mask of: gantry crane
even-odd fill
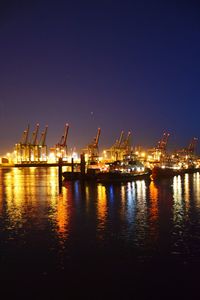
[[[29,159],[31,162],[35,162],[39,161],[39,157],[38,140],[39,124],[40,123],[37,123],[34,131],[33,131],[31,140],[29,144]]]
[[[166,132],[164,132],[161,138],[162,139],[158,141],[157,146],[153,149],[152,149],[153,151],[151,152],[153,161],[155,162],[159,162],[163,161],[163,162],[167,159],[168,161],[168,158],[166,152],[167,145],[169,136],[170,136],[170,134]]]
[[[124,131],[122,130],[119,138],[115,142],[109,149],[105,150],[105,156],[107,160],[116,161],[125,159],[129,156],[132,156],[131,141],[131,131],[128,131],[128,133],[126,137],[124,139]]]
[[[37,162],[39,159],[38,141],[37,139],[39,128],[39,124],[36,124],[36,127],[33,133],[32,132],[32,137],[30,141],[29,140],[29,136],[30,126],[28,125],[26,130],[24,130],[20,143],[16,144],[16,150],[17,162]]]
[[[114,149],[119,149],[121,146],[124,134],[124,132],[122,129],[120,136],[120,138],[116,140],[113,146],[111,147]]]
[[[126,138],[121,145],[121,147],[125,152],[125,154],[129,154],[131,146],[131,142],[130,139],[131,135],[131,131],[129,131]]]
[[[194,137],[193,138],[190,143],[187,149],[187,154],[190,155],[194,155],[195,153],[196,146],[198,141],[198,138]]]
[[[32,138],[30,143],[33,147],[34,146],[38,144],[37,135],[38,137],[39,127],[39,122],[38,124],[37,122],[36,127],[32,134]]]
[[[119,139],[116,140],[114,144],[110,149],[110,156],[115,160],[119,160],[120,158],[121,148],[123,140],[124,135],[124,131],[122,129]]]
[[[30,128],[29,123],[26,130],[25,129],[22,135],[22,137],[20,143],[22,145],[27,145],[28,143],[29,130]]]
[[[186,163],[188,165],[192,165],[195,158],[195,151],[198,140],[198,138],[194,137],[193,137],[188,146],[177,151],[175,155],[176,159],[177,159],[183,163]]]
[[[29,130],[29,124],[26,129],[24,131],[21,138],[20,142],[15,145],[16,159],[18,163],[25,162],[29,161],[29,155],[28,146]]]
[[[161,151],[161,152],[165,153],[168,140],[170,134],[165,132],[164,132],[162,137],[160,141],[159,141],[156,149]]]
[[[44,130],[41,134],[41,135],[38,145],[38,157],[40,162],[46,162],[47,160],[47,150],[46,139],[48,127],[48,126],[47,124]]]
[[[67,140],[69,128],[69,126],[66,122],[64,130],[64,136],[63,134],[60,140],[56,145],[56,157],[59,158],[63,158],[67,156]]]
[[[92,143],[88,145],[88,156],[89,162],[96,162],[98,160],[99,154],[99,149],[98,144],[99,146],[99,141],[101,130],[102,129],[98,128],[96,137],[94,139]]]
[[[41,137],[39,143],[40,146],[45,146],[47,133],[48,127],[48,126],[47,124],[44,130],[41,134]]]

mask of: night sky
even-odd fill
[[[49,127],[47,139],[48,146],[52,146],[59,141],[63,133],[65,122],[70,124],[68,143],[69,147],[84,147],[96,134],[97,128],[101,126],[100,148],[111,146],[122,130],[132,130],[132,145],[155,146],[165,129],[171,133],[169,147],[185,147],[193,136],[200,137],[200,6],[197,1],[111,1],[107,0],[79,1],[44,0],[26,1],[7,1],[0,3],[0,154],[13,149],[15,143],[19,141],[28,122],[33,130],[36,123],[40,123],[41,131],[47,123]]]

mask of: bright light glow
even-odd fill
[[[48,157],[48,162],[51,163],[55,163],[56,161],[56,156],[54,152],[50,152],[49,156]]]
[[[77,152],[73,152],[72,154],[72,158],[75,160],[78,160],[78,153]]]

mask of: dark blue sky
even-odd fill
[[[171,133],[169,142],[170,146],[186,146],[193,136],[200,137],[200,17],[200,7],[197,1],[102,1],[50,1],[35,1],[1,1],[0,14],[0,153],[12,149],[14,144],[20,140],[23,131],[29,122],[32,130],[38,121],[42,130],[47,123],[49,127],[47,142],[49,146],[57,143],[63,133],[64,123],[70,123],[68,146],[84,147],[94,136],[99,125],[102,129],[100,147],[111,145],[123,129],[132,131],[133,145],[154,146],[165,129]]]

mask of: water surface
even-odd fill
[[[78,279],[95,282],[101,280],[113,282],[117,284],[124,283],[128,286],[132,282],[136,281],[141,284],[151,284],[165,283],[170,278],[171,282],[196,284],[198,277],[194,274],[198,273],[200,260],[200,173],[187,174],[156,182],[141,180],[124,184],[102,184],[74,182],[65,182],[60,195],[58,188],[58,176],[56,167],[51,168],[13,168],[0,170],[0,276],[1,280],[19,279],[56,280],[68,280],[74,284]]]

